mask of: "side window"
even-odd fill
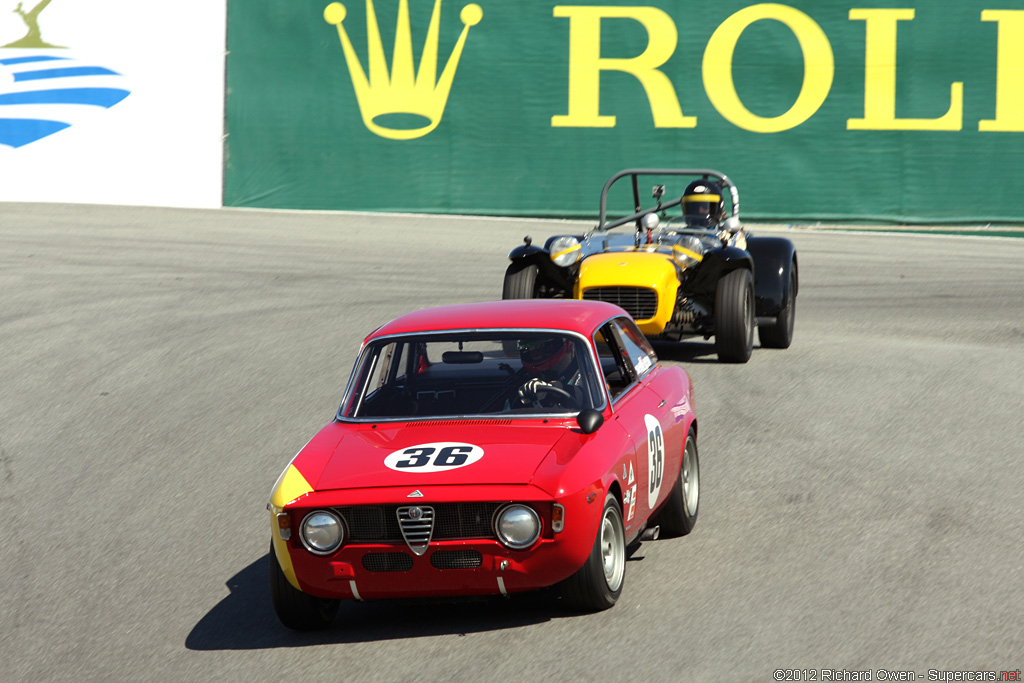
[[[402,353],[402,344],[389,343],[381,349],[372,367],[366,390],[367,394],[371,394],[387,385],[393,385],[400,366]]]
[[[632,368],[625,363],[619,350],[618,333],[613,327],[613,323],[609,323],[600,329],[595,335],[595,342],[602,373],[608,386],[612,400],[616,397],[635,380]]]
[[[638,377],[642,377],[656,364],[657,357],[649,342],[639,330],[633,321],[623,318],[612,321],[620,333],[623,352]]]

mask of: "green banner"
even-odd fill
[[[932,223],[1024,223],[1024,14],[973,0],[852,4],[821,0],[785,4],[673,0],[597,3],[490,0],[249,0],[229,3],[224,204],[249,207],[579,217],[596,216],[600,187],[611,174],[626,167],[712,167],[730,176],[740,190],[743,217],[751,220]]]

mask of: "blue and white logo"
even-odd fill
[[[77,59],[66,50],[17,50],[0,49],[0,145],[18,148],[63,130],[81,121],[95,107],[108,109],[126,98],[131,92],[124,87],[122,75],[103,66]]]

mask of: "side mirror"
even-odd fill
[[[577,423],[584,434],[591,434],[595,432],[602,426],[604,419],[602,414],[596,410],[592,409],[587,409],[580,412],[576,418]]]

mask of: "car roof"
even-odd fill
[[[572,331],[589,335],[607,320],[614,317],[628,315],[622,308],[606,302],[569,299],[522,299],[448,305],[422,309],[405,314],[387,323],[369,335],[366,340],[388,335],[450,330],[511,328],[518,329],[554,329]]]

